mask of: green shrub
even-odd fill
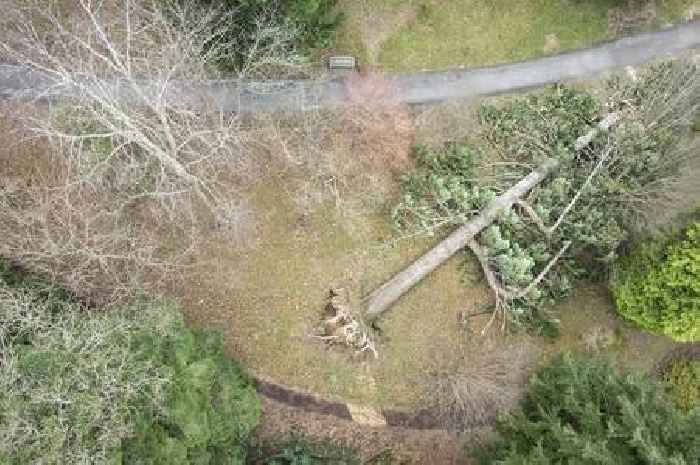
[[[654,464],[693,465],[700,461],[700,444],[697,440],[700,429],[700,409],[685,415],[676,409],[657,384],[646,378],[628,374],[618,374],[609,364],[589,358],[580,358],[568,354],[557,359],[533,377],[519,411],[502,418],[497,425],[498,439],[483,452],[483,463],[507,465],[584,464],[606,464],[627,465]]]
[[[0,268],[0,363],[0,463],[15,464],[37,463],[150,464],[160,463],[177,464],[244,464],[248,435],[257,423],[260,408],[253,387],[237,365],[225,358],[221,337],[214,333],[187,330],[179,313],[170,303],[142,301],[122,309],[106,312],[88,312],[61,292],[55,292],[38,280],[20,278],[4,266]]]
[[[335,6],[338,0],[282,0],[283,10],[286,14],[297,27],[299,31],[299,45],[302,50],[311,51],[323,48],[328,48],[332,46],[335,33],[343,18],[342,13],[336,12]]]
[[[672,363],[664,373],[664,380],[667,384],[667,391],[676,404],[678,408],[683,411],[688,412],[695,408],[700,407],[700,361],[679,360]]]
[[[295,435],[278,443],[263,445],[252,449],[248,465],[358,465],[362,463],[354,451],[338,445],[330,440],[319,441],[313,442],[302,436]],[[378,465],[391,462],[379,462]]]
[[[644,241],[614,267],[612,282],[612,288],[617,309],[621,315],[646,329],[659,332],[680,341],[700,341],[700,221],[690,225],[680,240],[669,239],[663,240],[655,239]]]

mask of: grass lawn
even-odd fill
[[[486,0],[344,0],[340,4],[348,17],[338,36],[338,49],[355,54],[363,64],[377,65],[383,69],[394,72],[481,66],[522,60],[560,51],[585,47],[604,40],[614,38],[619,32],[611,17],[623,22],[625,31],[658,27],[663,24],[678,21],[687,16],[690,9],[698,6],[698,0],[658,0],[643,7],[612,10],[623,2],[616,0]]]
[[[258,189],[253,199],[258,209],[267,213],[259,226],[257,246],[244,253],[235,252],[224,244],[208,241],[197,280],[187,287],[176,291],[193,321],[204,326],[224,327],[230,350],[257,374],[276,382],[305,389],[326,396],[375,405],[412,405],[422,393],[421,377],[426,371],[440,370],[459,356],[463,334],[457,324],[457,311],[487,301],[485,286],[464,286],[457,259],[429,277],[424,284],[404,298],[380,324],[384,331],[379,360],[357,361],[345,348],[331,349],[313,337],[314,327],[321,322],[329,289],[341,283],[358,294],[365,294],[426,250],[435,239],[404,240],[391,247],[384,246],[392,234],[389,223],[382,215],[370,213],[348,217],[330,204],[321,207],[308,217],[301,218],[285,191],[285,179],[279,179],[271,186]]]
[[[239,251],[224,239],[208,238],[203,242],[193,273],[195,278],[172,290],[194,324],[223,328],[230,353],[242,361],[258,376],[328,397],[357,404],[408,410],[429,405],[434,379],[462,364],[470,369],[493,371],[488,359],[489,353],[509,353],[513,347],[527,347],[532,356],[528,371],[564,350],[589,350],[614,357],[620,365],[647,371],[674,343],[669,339],[640,330],[618,318],[605,284],[582,283],[575,293],[552,310],[561,321],[561,337],[553,342],[524,332],[508,336],[493,328],[485,338],[479,334],[491,315],[469,319],[465,328],[460,314],[479,312],[492,300],[475,257],[459,253],[404,296],[380,321],[379,360],[355,359],[347,349],[329,348],[311,335],[322,319],[329,288],[341,284],[362,297],[430,248],[439,238],[421,237],[397,241],[385,206],[349,210],[328,200],[309,211],[300,208],[290,196],[299,174],[280,174],[260,185],[251,194],[250,199],[258,216],[255,247]],[[438,145],[446,140],[479,139],[473,112],[475,103],[456,102],[415,110],[417,142]],[[508,100],[510,96],[499,96],[488,101]],[[389,206],[396,200],[384,198]]]
[[[210,239],[203,248],[195,278],[188,286],[173,290],[192,322],[202,326],[223,328],[230,353],[245,363],[255,374],[274,382],[299,388],[324,396],[358,404],[412,410],[430,402],[431,375],[448,372],[462,362],[480,367],[489,350],[511,350],[515,339],[534,353],[531,369],[563,350],[590,350],[591,341],[603,341],[599,350],[616,358],[623,365],[645,370],[675,344],[670,339],[641,331],[617,318],[606,286],[581,283],[580,289],[553,310],[561,320],[562,337],[554,341],[526,334],[506,336],[493,328],[485,338],[479,334],[489,319],[489,314],[470,320],[467,330],[459,324],[460,312],[477,312],[492,300],[477,263],[469,254],[458,254],[405,296],[378,322],[382,330],[379,359],[355,359],[346,348],[331,349],[312,337],[314,326],[320,322],[328,289],[340,283],[364,295],[429,248],[438,238],[407,239],[387,248],[392,233],[388,220],[379,213],[369,213],[347,218],[331,205],[320,208],[300,225],[294,206],[287,201],[282,178],[274,187],[261,189],[254,197],[257,207],[268,212],[258,231],[258,244],[243,254]]]

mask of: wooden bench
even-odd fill
[[[355,58],[351,56],[331,56],[328,61],[328,66],[329,70],[334,71],[352,71],[356,70],[357,66]]]

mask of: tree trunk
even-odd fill
[[[466,246],[467,242],[497,219],[500,213],[506,211],[512,207],[514,203],[542,181],[559,166],[559,161],[554,159],[547,160],[503,194],[489,203],[480,214],[464,224],[407,268],[395,276],[372,293],[368,298],[368,302],[365,313],[365,320],[369,323],[378,317],[406,292],[431,272],[460,250]]]
[[[503,194],[492,201],[487,206],[481,213],[455,231],[407,268],[395,276],[372,293],[368,298],[364,318],[366,322],[370,323],[379,316],[404,294],[427,275],[464,247],[479,233],[497,219],[500,213],[509,209],[523,196],[559,167],[559,161],[554,159],[548,159],[536,169]],[[621,115],[617,113],[610,113],[593,128],[576,140],[575,150],[579,151],[588,146],[598,134],[609,130],[618,123]]]

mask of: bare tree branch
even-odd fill
[[[38,0],[6,0],[8,19],[0,47],[13,61],[47,75],[51,105],[22,119],[21,135],[45,142],[44,153],[36,156],[34,169],[16,170],[17,183],[30,182],[32,189],[2,189],[7,180],[0,178],[1,253],[51,277],[59,277],[72,290],[87,295],[99,295],[111,302],[141,286],[144,281],[180,268],[203,232],[232,220],[232,210],[242,203],[246,183],[255,178],[259,162],[250,153],[254,131],[245,128],[240,117],[200,106],[198,111],[188,110],[178,98],[183,82],[203,82],[215,74],[211,57],[228,44],[213,38],[231,17],[217,8],[195,8],[195,2],[148,0],[97,1],[77,0],[65,12],[58,3]],[[277,25],[269,13],[258,21],[258,34],[264,34],[255,50],[230,49],[247,55],[239,75],[260,70],[273,61],[280,64],[298,59],[288,45],[296,31]],[[177,239],[177,246],[166,258],[158,229]],[[11,166],[24,166],[18,154],[0,152]]]

